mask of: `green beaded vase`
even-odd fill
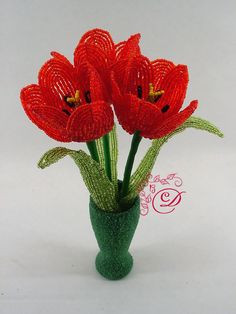
[[[113,212],[108,212],[101,209],[96,205],[91,197],[89,206],[90,210],[90,216],[91,222],[100,250],[96,257],[95,263],[97,271],[104,277],[111,280],[117,280],[123,278],[131,271],[133,264],[133,259],[131,255],[128,251],[138,223],[140,215],[140,201],[139,197],[136,198],[132,207],[125,211]]]

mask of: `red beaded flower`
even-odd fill
[[[24,109],[29,118],[41,129],[48,135],[54,139],[59,141],[66,142],[74,141],[79,142],[90,141],[98,138],[109,132],[112,128],[114,123],[112,110],[107,101],[107,93],[106,88],[98,72],[90,63],[85,60],[78,62],[74,66],[62,55],[52,51],[52,58],[45,63],[39,71],[38,80],[38,84],[29,85],[22,89],[21,94],[21,101]]]
[[[134,35],[118,49],[116,48],[117,61],[113,67],[112,76],[112,80],[113,92],[112,92],[114,107],[119,122],[126,131],[131,134],[140,131],[140,135],[146,138],[153,139],[165,136],[173,131],[187,120],[197,107],[197,100],[192,101],[184,110],[180,111],[185,97],[188,83],[188,73],[187,66],[183,65],[175,65],[170,61],[159,59],[152,61],[140,54],[138,43],[139,35]]]

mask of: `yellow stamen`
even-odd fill
[[[150,97],[152,95],[154,95],[154,87],[152,83],[150,83],[149,86],[149,93]]]
[[[148,99],[149,101],[154,103],[160,95],[164,94],[164,90],[162,90],[154,91],[154,87],[152,83],[150,83],[149,86],[149,92]]]
[[[79,102],[80,100],[80,94],[79,90],[76,90],[75,97],[76,102]]]
[[[70,103],[74,103],[78,105],[79,105],[81,101],[80,100],[80,91],[78,90],[76,90],[75,95],[74,97],[67,97],[66,101]]]

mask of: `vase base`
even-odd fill
[[[108,256],[101,252],[100,251],[97,255],[95,263],[97,271],[104,277],[110,280],[117,280],[121,279],[127,275],[131,270],[133,266],[133,259],[130,253],[129,252],[124,255],[120,256]]]

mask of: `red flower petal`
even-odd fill
[[[137,90],[139,86],[142,88],[142,96],[143,100],[148,98],[149,90],[149,84],[153,79],[153,75],[151,63],[148,58],[145,57],[141,55],[132,59],[132,61],[128,67],[127,68],[124,79],[125,92],[130,92],[134,95],[137,95]]]
[[[178,65],[168,72],[166,76],[163,79],[160,85],[160,89],[164,89],[164,93],[161,97],[156,103],[160,109],[167,105],[169,106],[169,110],[165,113],[166,118],[167,117],[171,116],[179,111],[182,106],[186,93],[188,82],[188,73],[187,66],[183,65]]]
[[[103,56],[103,60],[109,63],[113,61],[115,56],[114,51],[115,46],[113,41],[110,35],[107,31],[97,28],[89,31],[84,34],[81,39],[74,52],[74,59],[75,65],[81,62],[87,61],[88,61],[95,66],[97,66],[97,55],[93,52],[99,52],[97,53]]]
[[[112,69],[116,81],[119,86],[122,93],[130,93],[134,95],[138,95],[138,87],[141,87],[142,91],[142,98],[147,100],[149,91],[149,84],[153,79],[153,75],[151,63],[147,57],[140,55],[131,59],[127,59],[121,60],[116,63]]]
[[[111,75],[111,81],[112,95],[113,103],[115,103],[119,102],[119,101],[122,96],[120,89],[120,87],[119,87],[115,78],[115,74],[112,70]]]
[[[190,105],[180,112],[166,119],[160,124],[156,123],[156,126],[152,131],[148,132],[141,132],[141,136],[151,139],[160,138],[172,132],[177,128],[183,124],[192,114],[196,109],[198,104],[198,100],[194,100],[189,104]]]
[[[140,56],[140,50],[139,46],[140,34],[135,34],[130,37],[127,41],[124,41],[119,43],[115,46],[116,54],[116,61],[113,65],[111,69],[112,72],[114,72],[114,76],[116,81],[122,90],[125,92],[125,88],[124,79],[128,72],[129,72],[130,64],[131,64],[134,57]]]
[[[28,111],[32,108],[31,107],[36,105],[36,106],[40,105],[41,106],[46,106],[46,103],[40,88],[39,85],[35,84],[32,84],[25,87],[21,90],[20,96],[23,107],[26,111]]]
[[[85,33],[81,39],[74,52],[74,61],[75,67],[79,67],[81,63],[85,62],[89,62],[98,72],[102,78],[102,79],[107,90],[107,95],[109,95],[110,87],[110,74],[109,69],[111,65],[115,60],[115,46],[110,34],[106,31],[99,29],[94,29]]]
[[[71,137],[67,134],[66,126],[68,118],[66,114],[55,108],[48,106],[43,107],[41,106],[35,106],[31,108],[31,120],[41,129],[49,136],[58,141],[64,142],[68,142],[72,141]]]
[[[21,101],[24,109],[30,120],[51,137],[56,140],[64,142],[70,142],[71,140],[67,133],[66,128],[68,118],[66,114],[57,109],[53,107],[47,106],[44,100],[39,85],[33,84],[22,89],[21,94]]]
[[[92,102],[100,100],[108,100],[108,96],[107,91],[101,78],[99,74],[93,66],[87,62],[85,62],[80,64],[78,68],[76,69],[77,73],[78,85],[79,83],[81,94],[80,96],[84,104],[86,101],[85,97],[85,93],[89,91],[90,93],[91,100]]]
[[[145,134],[151,132],[156,126],[156,125],[161,123],[163,114],[162,113],[158,108],[158,107],[149,102],[142,100],[140,102],[140,106],[138,115],[137,120],[137,130],[141,130],[141,134],[143,133]]]
[[[136,131],[138,130],[137,127],[138,112],[140,107],[140,102],[138,98],[136,96],[124,94],[123,97],[120,97],[114,100],[114,109],[118,120],[123,129],[130,134],[132,134]]]
[[[140,131],[145,134],[151,132],[156,125],[161,123],[162,118],[163,114],[155,105],[149,102],[140,99],[136,96],[128,94],[125,94],[123,97],[119,96],[114,104],[114,108],[119,122],[121,125],[128,133],[132,134],[136,131]]]
[[[74,61],[75,67],[79,67],[81,63],[89,62],[87,63],[89,63],[97,69],[100,75],[104,75],[103,71],[105,71],[107,75],[107,72],[111,62],[108,58],[106,54],[100,47],[96,45],[86,44],[79,44],[76,49],[74,53]]]
[[[63,62],[69,66],[71,66],[71,64],[69,60],[63,55],[57,52],[53,51],[49,54],[51,54],[51,56],[58,60]]]
[[[157,90],[161,89],[161,84],[163,80],[166,76],[175,66],[173,62],[167,60],[161,59],[157,59],[153,61],[152,60],[153,74],[153,81],[154,89]]]
[[[82,142],[87,141],[91,141],[99,138],[109,132],[112,128],[114,124],[113,112],[110,106],[102,101],[98,101],[100,102],[96,102],[79,106],[70,117],[67,126],[68,132],[71,136],[73,141]]]
[[[128,59],[132,59],[132,58],[141,54],[140,52],[139,43],[140,37],[141,37],[139,33],[133,35],[126,41],[121,42],[116,45],[115,46],[116,56],[116,60]]]
[[[74,68],[67,59],[63,56],[55,52],[51,54],[55,57],[46,62],[42,67],[39,72],[38,78],[40,87],[47,103],[50,107],[51,106],[57,107],[61,109],[64,104],[64,96],[74,96],[75,92],[77,88],[76,80]]]
[[[92,97],[92,100],[93,102],[101,100],[107,100],[108,102],[109,95],[108,97],[107,91],[101,78],[97,71],[93,68],[91,68],[90,71],[90,89]]]

